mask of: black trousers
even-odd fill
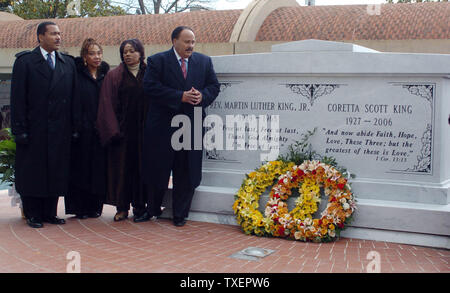
[[[96,212],[102,214],[103,204],[102,198],[105,197],[98,194],[93,194],[88,191],[85,191],[79,188],[72,187],[64,198],[65,204],[65,213],[68,214],[85,215],[92,214]]]
[[[42,220],[46,218],[53,217],[57,215],[58,196],[48,197],[21,196],[22,203],[24,214],[26,218],[31,218],[33,217]]]
[[[174,164],[172,168],[172,180],[173,184],[172,197],[172,201],[173,219],[182,219],[188,217],[195,189],[193,188],[189,178],[188,151],[183,150],[175,152]],[[168,188],[159,189],[149,185],[149,192],[148,211],[151,216],[159,216],[161,213],[161,207],[164,195]],[[169,180],[167,177],[167,184]]]

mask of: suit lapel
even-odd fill
[[[181,69],[181,67],[174,52],[173,53],[173,48],[169,50],[168,55],[169,62],[170,66],[169,66],[172,71],[173,71],[174,75],[179,82],[182,87],[184,88],[186,80],[184,78]]]
[[[186,85],[188,85],[190,89],[193,83],[196,67],[196,59],[194,53],[193,53],[189,59],[188,64],[188,69],[186,81]]]
[[[58,83],[58,81],[62,78],[65,73],[64,69],[64,65],[65,61],[63,56],[58,52],[56,50],[55,54],[55,58],[56,62],[54,71],[52,76],[49,92],[51,92]]]
[[[36,65],[36,71],[37,71],[47,79],[50,80],[52,77],[52,71],[48,65],[41,52],[40,47],[36,47],[32,52],[33,56],[33,61]]]

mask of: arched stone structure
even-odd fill
[[[282,7],[297,7],[300,5],[294,0],[279,0],[275,1],[271,0],[253,0],[244,10],[241,14],[238,20],[235,25],[232,33],[229,42],[254,42],[261,26],[269,14],[275,10]]]
[[[24,19],[14,14],[9,13],[0,11],[0,21],[9,21],[18,20],[22,20]]]

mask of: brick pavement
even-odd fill
[[[26,273],[51,272],[66,272],[68,263],[67,255],[71,250],[80,253],[80,267],[82,273],[99,272],[203,273],[335,273],[365,273],[370,261],[366,255],[371,251],[379,252],[381,272],[390,273],[450,272],[449,262],[450,254],[449,250],[374,241],[341,238],[338,242],[326,244],[305,243],[273,238],[262,238],[243,234],[237,226],[190,221],[183,227],[175,227],[170,220],[164,219],[136,224],[131,219],[121,222],[113,222],[114,207],[105,205],[103,216],[97,219],[79,220],[73,217],[64,215],[63,198],[59,202],[58,216],[65,218],[67,223],[63,225],[44,224],[44,228],[38,229],[29,228],[21,217],[18,207],[10,207],[10,200],[5,191],[0,191],[0,272],[22,272]],[[231,258],[229,256],[249,246],[275,250],[273,254],[257,261]]]

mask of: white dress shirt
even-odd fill
[[[47,60],[47,56],[48,52],[44,49],[41,46],[40,48],[41,52],[45,60]],[[54,51],[49,54],[51,54],[52,62],[53,60],[53,64],[56,68],[56,60],[55,51]]]

